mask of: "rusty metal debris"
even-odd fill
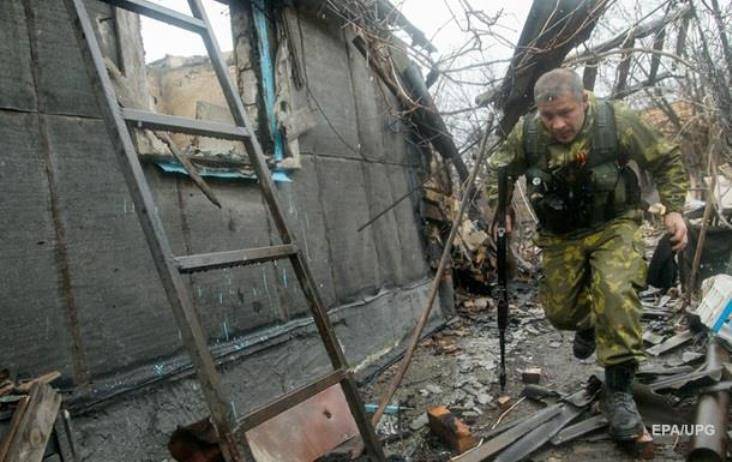
[[[695,433],[691,451],[688,458],[689,461],[721,461],[726,459],[727,441],[727,412],[729,401],[729,391],[715,391],[702,394],[698,402],[694,429],[703,429]],[[722,364],[729,361],[729,354],[716,340],[709,341],[707,352],[707,370],[714,371],[722,369]]]

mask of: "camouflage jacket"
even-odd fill
[[[621,103],[612,102],[618,135],[619,149],[623,150],[643,169],[649,172],[655,181],[661,201],[666,207],[668,212],[681,212],[688,187],[688,175],[682,163],[678,145],[665,140],[660,133],[648,125],[634,112]],[[529,168],[525,157],[523,143],[523,117],[515,126],[503,144],[487,161],[486,192],[489,205],[493,210],[497,202],[497,168],[507,166],[511,184]],[[555,141],[548,145],[549,155],[548,167],[552,169],[562,167],[573,161],[581,151],[587,152],[589,147],[597,100],[593,94],[589,92],[589,105],[582,130],[570,144],[565,145]],[[539,117],[534,112],[524,117]],[[543,125],[539,122],[546,135],[550,138]]]

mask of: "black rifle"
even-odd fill
[[[505,355],[505,335],[508,323],[507,250],[508,251],[506,226],[508,203],[508,177],[506,168],[500,168],[498,171],[498,205],[496,213],[497,253],[497,272],[498,284],[496,293],[497,303],[497,321],[499,333],[500,357],[500,381],[501,389],[505,390],[506,380]]]

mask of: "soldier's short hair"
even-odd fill
[[[583,90],[583,83],[579,75],[570,69],[558,68],[545,73],[539,77],[534,87],[534,103],[547,102],[566,94],[569,94],[578,100],[582,100]]]

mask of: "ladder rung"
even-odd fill
[[[235,433],[245,432],[253,428],[312,397],[336,384],[341,382],[349,376],[347,370],[337,370],[313,383],[291,391],[281,396],[277,399],[251,412],[236,422]]]
[[[104,2],[117,7],[155,19],[192,32],[201,34],[206,31],[206,25],[204,21],[145,0],[101,0]]]
[[[297,251],[296,245],[291,244],[276,246],[219,252],[178,257],[174,258],[180,273],[190,273],[252,264],[284,258],[294,255]]]
[[[246,128],[210,121],[192,119],[155,113],[135,109],[121,108],[122,116],[128,122],[134,124],[137,128],[168,131],[172,132],[226,139],[237,140],[243,140],[249,136],[249,132]]]

